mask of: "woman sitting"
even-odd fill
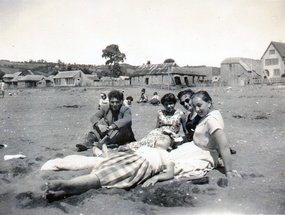
[[[213,108],[212,99],[209,94],[205,91],[200,91],[195,93],[191,96],[192,104],[194,109],[200,118],[199,122],[195,129],[192,142],[188,142],[183,144],[176,149],[170,152],[171,156],[175,163],[176,169],[182,171],[179,176],[204,175],[208,171],[212,169],[217,166],[220,153],[225,169],[226,175],[229,176],[235,175],[238,173],[232,171],[232,160],[230,150],[224,130],[224,124],[222,116],[219,110],[216,110]]]

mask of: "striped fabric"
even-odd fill
[[[144,181],[154,175],[155,173],[152,167],[146,159],[141,156],[136,154],[120,153],[120,154],[112,157],[102,162],[96,167],[93,170],[91,174],[96,174],[100,180],[101,186],[109,188],[129,188]]]

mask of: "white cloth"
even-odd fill
[[[170,162],[170,153],[165,150],[147,147],[148,146],[143,146],[136,150],[135,154],[137,154],[147,159],[153,168],[155,172],[159,172],[166,168],[167,163]]]
[[[4,160],[19,159],[27,158],[25,157],[27,156],[20,154],[16,154],[18,155],[6,155],[4,156]]]
[[[216,150],[210,151],[205,150],[195,145],[194,142],[188,142],[180,146],[176,149],[171,151],[170,156],[173,161],[174,159],[175,165],[175,172],[179,172],[179,174],[175,177],[178,178],[185,177],[198,176],[202,176],[206,174],[206,173],[214,168],[216,164],[216,160],[218,159],[218,154]]]
[[[53,159],[48,161],[42,166],[41,171],[50,170],[55,170],[53,171],[62,170],[80,170],[90,168],[92,168],[105,159],[106,158],[98,157],[90,157],[79,155],[70,155],[63,158],[59,158]]]

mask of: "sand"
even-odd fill
[[[91,156],[91,151],[81,152],[76,151],[75,144],[83,141],[86,132],[90,130],[91,125],[89,119],[97,109],[100,92],[107,92],[112,88],[58,88],[7,90],[5,98],[0,99],[0,143],[8,146],[0,148],[0,214],[172,214],[285,214],[284,162],[285,128],[284,124],[285,106],[284,100],[285,86],[282,86],[252,86],[237,88],[205,88],[213,98],[215,108],[221,110],[226,126],[225,130],[231,147],[236,150],[238,154],[233,155],[233,168],[241,174],[243,178],[231,179],[228,184],[218,181],[225,178],[222,169],[216,169],[206,175],[207,177],[199,181],[174,181],[159,183],[149,188],[142,188],[138,186],[132,190],[110,189],[89,190],[85,193],[49,203],[44,197],[44,184],[47,180],[60,179],[69,179],[73,177],[90,173],[90,169],[75,171],[40,171],[42,165],[50,159],[59,158],[74,154]],[[148,104],[138,104],[134,102],[131,108],[133,119],[133,128],[137,141],[143,137],[155,127],[157,111],[164,107]],[[125,91],[125,96],[132,95],[135,101],[139,98],[140,88],[124,87],[116,88]],[[150,98],[155,90],[161,96],[170,90],[146,88],[146,93]],[[27,157],[4,160],[4,156],[21,154]],[[175,107],[184,110],[178,103]],[[171,91],[177,95],[179,89]],[[201,89],[193,88],[195,92]]]

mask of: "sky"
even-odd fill
[[[45,60],[49,62],[56,62],[60,60],[67,63],[102,65],[107,60],[101,57],[103,48],[111,44],[117,44],[121,52],[126,54],[125,64],[140,65],[149,61],[153,64],[163,63],[165,59],[172,58],[180,66],[193,66],[202,65],[219,67],[221,62],[226,58],[233,57],[240,57],[260,59],[271,41],[285,42],[285,0],[0,0],[0,58],[13,61]]]

